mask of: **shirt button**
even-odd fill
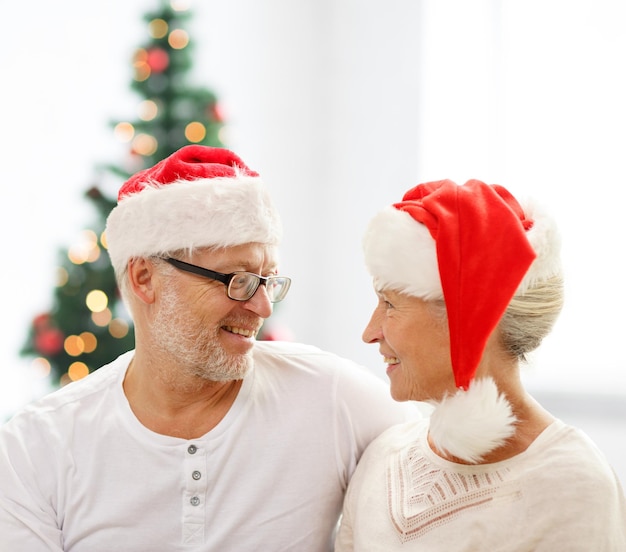
[[[200,504],[200,500],[199,497],[195,496],[190,499],[191,506],[197,506]]]
[[[190,445],[188,448],[188,453],[191,454],[195,454],[197,451],[197,447],[194,445]]]
[[[192,478],[195,480],[199,480],[201,477],[201,472],[196,470],[192,472]]]

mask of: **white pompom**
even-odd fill
[[[458,390],[454,395],[446,397],[440,402],[434,405],[429,427],[431,440],[438,450],[470,463],[476,464],[488,453],[503,445],[515,432],[516,418],[513,414],[511,406],[504,395],[500,394],[494,381],[490,377],[473,381],[468,390]]]

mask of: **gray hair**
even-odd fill
[[[526,355],[538,348],[542,341],[551,331],[562,309],[564,300],[564,284],[562,275],[558,274],[545,280],[536,283],[522,294],[514,296],[506,310],[499,324],[500,340],[507,353],[521,361],[526,361]]]
[[[115,271],[115,276],[121,299],[132,318],[133,313],[132,304],[132,294],[130,290],[130,285],[128,271],[128,266],[126,265],[119,272]],[[149,256],[148,258],[153,262],[159,264],[161,270],[165,273],[172,273],[176,270],[170,265],[160,258],[155,256]],[[170,255],[175,257],[186,252],[186,250],[175,250]]]
[[[527,290],[513,297],[499,323],[497,329],[500,333],[500,343],[507,354],[521,362],[527,361],[526,355],[538,348],[542,341],[551,331],[562,309],[564,301],[564,284],[562,275],[558,274],[547,279],[535,283]],[[447,328],[447,314],[444,300],[428,301],[431,316]]]

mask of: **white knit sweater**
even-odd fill
[[[386,431],[367,450],[350,484],[344,508],[343,518],[336,544],[336,552],[452,551],[585,552],[626,552],[626,504],[619,482],[601,453],[583,433],[558,421],[549,426],[525,452],[505,461],[486,465],[462,465],[449,462],[434,454],[426,441],[428,421],[401,425]]]

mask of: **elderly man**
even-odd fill
[[[407,418],[407,410],[390,398],[385,383],[351,362],[309,346],[292,343],[254,341],[262,323],[289,291],[290,279],[278,273],[277,249],[281,224],[262,181],[236,154],[224,149],[189,145],[126,182],[106,223],[109,251],[121,291],[135,325],[136,347],[110,364],[27,407],[0,429],[0,538],[3,550],[92,552],[116,550],[141,551],[330,551],[344,493],[364,447],[386,428]]]

